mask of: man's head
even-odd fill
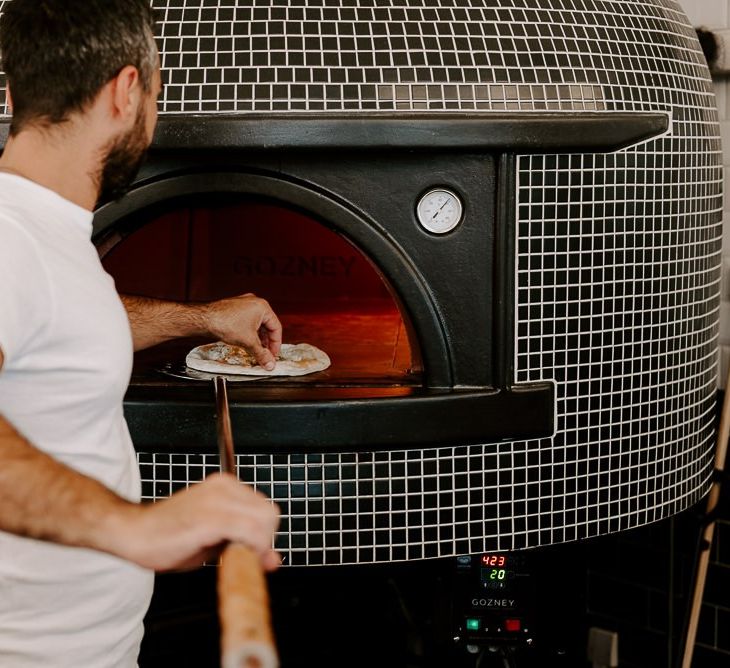
[[[132,65],[138,70],[142,87],[148,92],[152,90],[154,70],[157,64],[157,52],[153,35],[154,19],[148,0],[11,0],[5,3],[0,21],[0,49],[2,53],[2,64],[12,92],[13,119],[10,134],[18,134],[28,123],[46,125],[64,122],[72,113],[83,111],[95,98],[103,86],[118,74],[125,66]]]
[[[154,20],[149,0],[11,0],[5,2],[0,20],[0,45],[3,68],[6,74],[13,113],[10,136],[14,137],[29,129],[51,131],[82,118],[99,137],[101,154],[98,184],[103,197],[114,197],[121,193],[134,176],[152,136],[156,120],[156,98],[160,88],[159,59],[154,38]]]

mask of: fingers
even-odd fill
[[[227,343],[242,346],[255,357],[258,364],[269,371],[275,369],[276,358],[281,348],[283,329],[280,321],[268,303],[252,294],[247,294],[216,302],[209,309],[209,313],[213,314],[213,321],[209,327],[211,333]]]
[[[265,347],[271,352],[274,357],[279,354],[283,338],[283,330],[282,325],[277,316],[267,303],[268,310],[264,314],[261,325],[261,331],[266,337]]]
[[[274,570],[279,563],[272,553],[272,545],[279,523],[279,508],[265,496],[251,487],[240,483],[235,476],[228,474],[215,474],[198,484],[174,494],[168,499],[149,505],[131,505],[129,510],[120,517],[122,547],[117,554],[143,567],[161,571],[198,566],[203,560],[213,560],[223,544],[231,542],[247,545],[259,555],[263,569]]]
[[[227,543],[221,543],[220,545],[209,548],[205,548],[182,560],[168,568],[164,569],[163,572],[183,572],[195,570],[200,568],[207,564],[213,564],[217,562]]]
[[[248,346],[249,351],[254,355],[259,365],[270,371],[275,368],[276,358],[280,351],[282,342],[283,330],[281,323],[267,301],[256,298],[256,306],[260,309],[256,338],[251,340]]]
[[[273,572],[281,566],[282,561],[281,557],[277,552],[273,551],[269,551],[263,555],[261,560],[263,569],[268,572]]]
[[[219,474],[209,478],[203,484],[209,483],[220,488],[213,491],[218,497],[217,502],[218,508],[212,508],[219,520],[220,541],[224,540],[246,544],[263,556],[271,551],[273,538],[279,525],[280,513],[278,506],[274,504],[264,495],[247,485],[241,484],[234,476],[227,474]]]
[[[276,365],[276,361],[270,350],[257,341],[249,345],[249,350],[254,356],[259,365],[268,371],[272,371]]]

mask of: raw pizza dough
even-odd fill
[[[189,368],[203,372],[232,375],[275,376],[299,376],[321,371],[329,367],[331,362],[327,354],[310,344],[283,344],[277,359],[276,367],[272,371],[268,371],[257,364],[256,359],[243,348],[220,342],[195,347],[186,357],[186,363]]]

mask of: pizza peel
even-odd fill
[[[243,544],[229,544],[224,548],[218,570],[218,606],[221,631],[221,668],[278,668],[279,664],[273,635],[266,582],[258,554]],[[214,379],[219,451],[222,471],[236,475],[235,459],[228,400],[226,378],[218,377]]]

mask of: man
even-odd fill
[[[281,341],[281,326],[267,303],[250,295],[196,307],[133,298],[121,302],[90,241],[92,212],[99,197],[118,196],[132,180],[152,136],[156,120],[156,98],[162,88],[148,0],[12,0],[4,4],[0,28],[0,43],[13,113],[10,135],[0,162],[0,667],[46,666],[82,668],[135,666],[152,585],[152,571],[197,566],[226,540],[246,543],[260,554],[263,568],[274,569],[279,560],[269,547],[279,519],[271,502],[229,476],[217,475],[156,505],[140,505],[140,479],[121,404],[131,370],[133,351],[174,337],[205,334],[247,347],[262,364],[272,369]]]

